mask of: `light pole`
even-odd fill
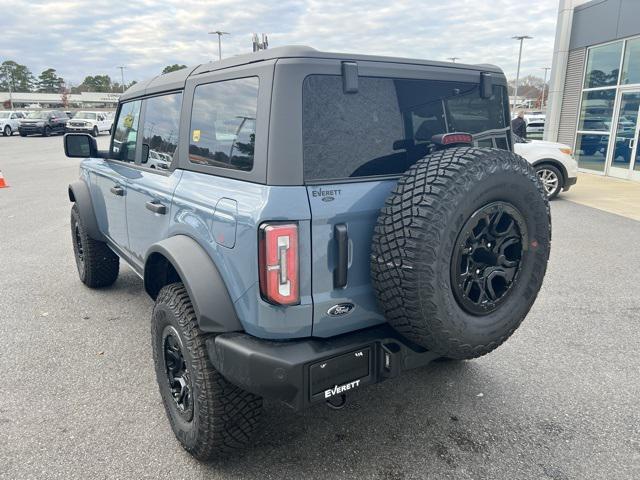
[[[519,36],[515,36],[511,38],[521,41],[520,42],[519,52],[516,76],[514,94],[514,109],[516,105],[518,98],[518,88],[521,60],[523,45],[523,41],[526,39],[532,39],[533,37],[526,35]]]
[[[218,42],[219,60],[223,59],[222,58],[221,49],[221,39],[222,35],[230,35],[230,33],[229,32],[219,31],[220,30],[216,31],[208,32],[209,34],[213,34],[218,35]]]
[[[122,91],[124,94],[125,89],[124,74],[124,69],[127,67],[123,66],[119,66],[118,68],[120,69],[121,73],[121,81]]]
[[[456,63],[456,59],[457,60],[461,57],[447,57],[448,60],[451,60],[452,63]]]
[[[552,68],[548,67],[541,67],[544,71],[544,77],[542,93],[541,104],[541,109],[543,109],[545,104],[545,94],[546,86],[547,72]]]

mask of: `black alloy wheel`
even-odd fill
[[[162,339],[164,363],[166,378],[175,406],[177,412],[185,421],[190,422],[193,418],[193,387],[190,374],[182,350],[182,342],[176,329],[172,325],[167,325],[164,330]]]
[[[78,222],[74,226],[73,232],[74,238],[73,238],[75,245],[76,254],[76,258],[79,264],[78,267],[83,269],[84,263],[84,251],[82,241],[82,237],[80,232],[80,228]]]
[[[496,310],[506,299],[517,281],[524,248],[527,243],[527,227],[523,216],[514,206],[506,202],[497,201],[486,205],[473,213],[464,225],[457,239],[451,261],[451,283],[454,296],[463,309],[474,316],[486,315]]]

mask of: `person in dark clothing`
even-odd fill
[[[526,140],[527,134],[526,129],[527,125],[524,119],[524,111],[519,111],[517,117],[511,121],[511,126],[513,133]]]

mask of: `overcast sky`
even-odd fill
[[[0,0],[0,61],[11,59],[26,65],[37,75],[45,68],[52,67],[67,80],[77,84],[87,75],[108,74],[115,80],[120,81],[119,65],[126,65],[125,81],[139,80],[158,74],[165,65],[176,63],[195,65],[217,58],[217,36],[206,35],[208,31],[221,29],[233,35],[223,38],[223,57],[251,51],[251,32],[268,33],[271,47],[289,44],[305,44],[321,50],[389,55],[441,60],[454,56],[467,63],[493,63],[503,68],[509,78],[515,77],[519,43],[510,37],[526,33],[536,38],[525,43],[521,76],[529,74],[543,76],[542,67],[551,65],[558,1],[554,0],[280,0],[183,0],[175,1],[131,0],[126,2],[107,0],[66,0],[46,1]]]

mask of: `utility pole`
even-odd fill
[[[514,108],[516,107],[518,98],[518,88],[520,69],[522,53],[523,45],[523,41],[526,39],[532,39],[533,37],[526,35],[522,35],[520,36],[516,36],[512,37],[512,38],[520,41],[519,52],[517,67],[514,94]]]
[[[208,34],[213,34],[218,35],[218,46],[219,60],[223,59],[222,58],[221,47],[221,39],[222,35],[230,35],[230,33],[228,32],[221,31],[217,30],[217,31],[208,32]]]
[[[446,59],[451,60],[452,63],[456,63],[456,59],[457,60],[461,57],[449,57]]]
[[[544,71],[544,79],[542,92],[541,105],[541,109],[543,109],[545,105],[545,94],[546,86],[547,72],[552,68],[548,67],[541,67]]]
[[[121,81],[122,91],[124,94],[125,89],[124,74],[124,69],[127,67],[123,66],[119,66],[118,68],[120,69],[121,73]]]

